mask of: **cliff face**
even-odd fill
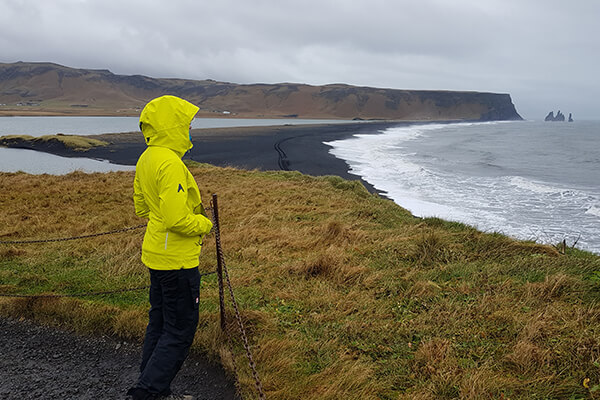
[[[13,106],[20,102],[22,106],[71,109],[106,110],[134,110],[141,107],[152,98],[165,94],[172,94],[185,98],[201,107],[201,114],[231,114],[239,116],[268,117],[393,119],[412,120],[521,120],[508,94],[469,92],[400,90],[352,86],[340,84],[317,86],[290,83],[241,85],[210,80],[157,79],[138,75],[129,76],[112,74],[109,70],[75,69],[48,63],[15,63],[11,64],[0,64],[0,105]]]

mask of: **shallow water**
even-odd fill
[[[43,174],[60,175],[69,173],[75,171],[80,171],[89,173],[96,172],[123,171],[135,170],[135,166],[127,166],[109,163],[105,161],[95,160],[87,158],[72,158],[62,157],[46,153],[23,149],[10,149],[0,147],[0,171],[5,172],[16,172],[20,171],[32,174]]]
[[[16,116],[14,117],[0,117],[0,136],[11,135],[30,135],[35,137],[60,133],[78,135],[91,135],[107,133],[115,133],[139,131],[139,117],[92,117],[82,116],[78,117],[66,116]],[[191,122],[194,129],[208,128],[266,126],[290,124],[295,125],[330,123],[346,123],[350,121],[340,120],[283,119],[252,119],[230,118],[196,118]]]

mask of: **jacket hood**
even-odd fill
[[[140,128],[144,136],[147,146],[157,146],[166,147],[174,151],[181,157],[190,149],[193,147],[189,135],[189,126],[199,108],[185,100],[174,96],[166,95],[151,100],[143,109],[140,116]]]

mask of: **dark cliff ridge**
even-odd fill
[[[55,106],[74,107],[84,110],[88,107],[139,108],[152,98],[165,94],[172,94],[185,98],[199,106],[202,112],[242,116],[318,118],[411,120],[463,120],[480,121],[503,120],[521,120],[509,95],[505,94],[459,91],[434,91],[386,89],[335,84],[320,86],[290,83],[272,84],[238,84],[209,80],[160,79],[137,75],[116,75],[107,70],[77,69],[50,63],[17,63],[0,65],[0,104],[34,104],[44,107],[46,101]]]

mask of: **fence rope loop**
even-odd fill
[[[248,360],[259,396],[260,400],[266,400],[260,379],[256,369],[256,364],[253,359],[245,328],[241,317],[227,268],[225,262],[224,255],[221,244],[218,211],[217,195],[213,193],[213,198],[211,202],[211,206],[204,209],[212,215],[213,227],[212,231],[214,232],[217,251],[217,270],[199,274],[203,276],[214,274],[218,274],[220,288],[219,292],[221,309],[221,321],[222,329],[226,332],[230,345],[230,349],[234,371],[237,377],[237,368],[235,356],[233,349],[233,340],[229,333],[225,328],[224,305],[223,274],[225,276],[232,304],[234,308],[237,323]],[[147,289],[151,286],[147,285],[132,288],[128,288],[108,291],[88,292],[73,294],[45,294],[33,295],[0,293],[0,297],[25,298],[57,298],[80,297],[97,296],[136,291]],[[5,245],[28,244],[58,242],[70,241],[120,233],[142,228],[147,226],[147,224],[141,224],[136,226],[92,234],[83,235],[61,238],[33,240],[5,241],[0,241],[0,245],[5,244]]]
[[[123,228],[99,233],[84,235],[62,238],[45,239],[35,240],[6,241],[0,241],[0,244],[31,244],[40,243],[59,242],[75,240],[83,239],[113,234],[125,232],[146,227],[147,224],[141,224],[136,226]]]
[[[100,296],[105,295],[135,291],[137,291],[150,288],[148,286],[141,286],[137,287],[108,291],[90,292],[87,292],[75,294],[43,294],[35,295],[13,294],[8,294],[0,293],[0,297],[23,298],[58,298],[81,297]]]
[[[237,302],[235,298],[231,282],[226,265],[220,239],[220,229],[218,217],[218,208],[217,195],[213,194],[212,206],[213,228],[215,235],[215,239],[217,251],[218,263],[222,266],[222,271],[226,279],[227,285],[241,337],[244,349],[245,349],[246,353],[258,393],[260,400],[264,400],[266,399],[259,376],[256,369],[256,365],[253,359],[243,322],[241,318]],[[234,369],[237,369],[233,352],[232,339],[227,330],[225,330],[229,339]]]
[[[95,296],[100,296],[121,293],[144,290],[145,289],[150,289],[150,285],[141,286],[130,288],[119,289],[108,291],[86,292],[74,294],[34,294],[32,295],[18,294],[0,293],[0,297],[21,298],[79,298]],[[204,273],[200,273],[200,277],[210,275],[218,273],[216,270]]]
[[[0,297],[23,298],[68,298],[98,296],[142,290],[149,288],[151,286],[147,285],[132,288],[128,288],[108,291],[86,292],[74,294],[42,294],[32,295],[18,294],[0,293]],[[71,237],[37,240],[7,241],[0,241],[0,244],[8,244],[12,245],[17,244],[31,244],[40,243],[59,242],[91,238],[101,236],[121,233],[142,228],[147,226],[147,224],[141,224],[136,226],[92,234],[75,236]],[[200,274],[201,277],[217,273],[217,271],[215,270],[209,272]]]

